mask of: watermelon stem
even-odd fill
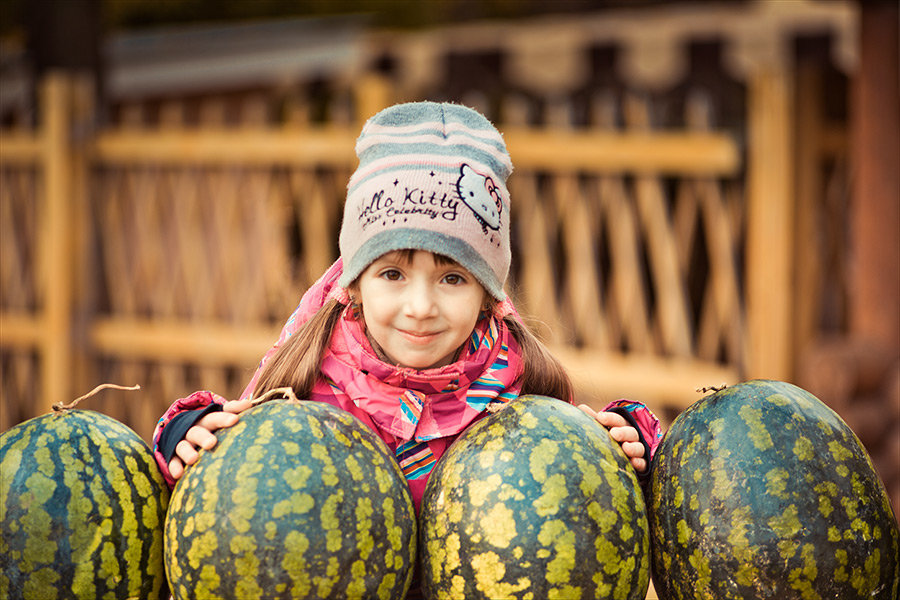
[[[299,400],[295,394],[293,388],[289,387],[282,387],[280,388],[275,388],[268,391],[251,401],[251,405],[254,407],[266,402],[276,397],[285,397],[294,402],[299,402]]]
[[[140,390],[140,385],[129,386],[125,386],[109,383],[105,383],[100,385],[99,385],[86,394],[79,397],[67,404],[60,402],[52,405],[53,411],[58,412],[75,408],[75,407],[79,402],[95,395],[102,390],[111,388],[114,389],[129,391]]]
[[[725,382],[717,386],[713,385],[714,386],[706,386],[694,389],[699,393],[718,392],[723,390],[727,388],[728,386]]]

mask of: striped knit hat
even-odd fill
[[[396,105],[379,112],[365,124],[356,144],[359,165],[349,182],[339,242],[344,268],[339,284],[346,288],[374,261],[386,253],[397,250],[418,249],[446,255],[464,267],[499,301],[505,298],[503,287],[510,266],[509,221],[509,195],[505,185],[512,166],[505,144],[500,134],[486,118],[472,109],[449,103],[420,102]]]

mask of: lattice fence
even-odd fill
[[[566,22],[464,25],[439,31],[373,33],[367,42],[385,72],[335,80],[321,89],[284,86],[187,97],[137,98],[107,108],[108,124],[97,130],[88,84],[54,76],[43,87],[39,125],[32,131],[4,131],[0,143],[0,423],[4,428],[105,382],[142,385],[142,392],[106,392],[91,405],[125,421],[147,438],[163,409],[176,398],[205,387],[230,397],[238,394],[305,289],[335,257],[345,184],[356,163],[352,147],[363,120],[390,102],[426,98],[462,101],[486,113],[504,132],[516,169],[511,179],[514,257],[508,292],[570,370],[582,400],[598,405],[620,395],[647,401],[667,419],[698,398],[695,388],[762,376],[789,380],[797,351],[814,339],[824,320],[840,314],[841,283],[828,270],[841,252],[839,231],[846,138],[841,127],[823,126],[826,91],[818,62],[795,71],[787,48],[799,31],[834,31],[839,56],[846,56],[853,23],[844,7],[766,2],[750,12],[721,7],[688,15],[659,12],[651,20],[627,12]],[[824,223],[830,230],[817,243],[804,243]],[[835,206],[823,211],[822,197]]]
[[[0,292],[4,314],[19,317],[35,313],[42,305],[43,292],[37,280],[41,272],[39,252],[35,240],[39,239],[39,207],[44,195],[36,169],[28,166],[18,167],[3,165],[0,169],[0,254]],[[4,343],[0,350],[0,379],[3,391],[0,412],[4,428],[30,415],[26,402],[15,402],[10,399],[38,400],[42,388],[38,354],[33,348],[8,346]],[[4,342],[8,339],[10,327],[4,319],[3,334]]]
[[[306,128],[117,128],[100,132],[72,153],[68,181],[72,191],[66,198],[67,224],[42,263],[36,258],[48,233],[50,200],[43,191],[45,164],[38,153],[3,170],[4,257],[3,266],[3,372],[4,418],[11,423],[43,410],[54,395],[69,399],[101,382],[142,385],[140,393],[108,392],[92,401],[93,407],[120,418],[148,438],[157,417],[173,399],[197,389],[211,389],[228,396],[237,395],[302,293],[336,256],[343,192],[355,161],[352,149],[359,125]],[[630,130],[574,131],[514,124],[512,118],[505,134],[518,171],[512,177],[514,265],[509,291],[570,368],[584,400],[597,403],[619,393],[677,410],[693,400],[695,386],[736,378],[745,360],[744,308],[741,293],[744,214],[738,150],[729,135],[707,131],[654,132],[641,120]],[[65,303],[67,318],[51,328],[45,299]],[[69,370],[47,372],[53,352],[61,352]],[[388,103],[383,85],[360,92],[371,102],[380,95]],[[57,278],[71,291],[60,298],[52,294]],[[56,83],[61,99],[78,87]]]

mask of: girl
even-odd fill
[[[216,430],[233,426],[254,398],[273,388],[291,386],[298,397],[327,402],[350,412],[374,430],[394,452],[409,483],[417,511],[429,473],[449,445],[468,425],[522,394],[541,394],[572,402],[573,394],[567,373],[523,323],[503,289],[510,263],[509,223],[510,201],[505,181],[513,168],[501,135],[481,114],[459,105],[424,102],[396,105],[377,114],[365,124],[356,146],[360,166],[350,179],[339,242],[341,256],[303,297],[274,347],[266,354],[239,401],[228,401],[207,391],[176,401],[161,419],[153,436],[157,460],[171,486],[198,457],[198,450],[214,448]],[[620,400],[598,414],[582,405],[619,442],[640,478],[645,479],[660,433],[658,421],[643,404]]]

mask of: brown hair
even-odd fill
[[[524,366],[524,370],[521,379],[522,385],[520,394],[525,395],[533,394],[547,396],[571,402],[574,398],[572,386],[569,376],[561,364],[533,332],[524,324],[512,316],[506,316],[504,321],[519,344]]]
[[[327,303],[280,347],[263,368],[252,395],[258,397],[269,390],[281,387],[291,387],[298,398],[308,398],[318,378],[321,359],[329,343],[335,326],[346,306],[332,299]],[[574,398],[570,380],[562,365],[528,327],[510,314],[503,319],[519,345],[524,367],[521,377],[521,394],[543,395],[570,401]],[[439,265],[455,263],[453,259],[437,253],[432,253],[435,261]],[[411,263],[416,250],[398,250],[401,259]],[[493,311],[498,301],[486,293],[486,309]],[[351,290],[355,287],[355,283],[350,286]]]
[[[298,398],[308,398],[319,375],[320,362],[330,340],[334,327],[346,306],[335,300],[330,300],[280,346],[276,352],[264,366],[255,385],[252,395],[255,398],[272,389],[283,387],[291,387]]]
[[[299,398],[308,398],[318,377],[321,359],[330,340],[335,326],[346,306],[332,299],[326,304],[296,332],[284,342],[263,368],[253,392],[253,397],[258,397],[267,391],[281,387],[291,387]],[[564,368],[539,339],[522,323],[511,315],[503,318],[520,347],[524,368],[521,378],[521,395],[538,394],[571,401],[573,397],[571,382]]]

